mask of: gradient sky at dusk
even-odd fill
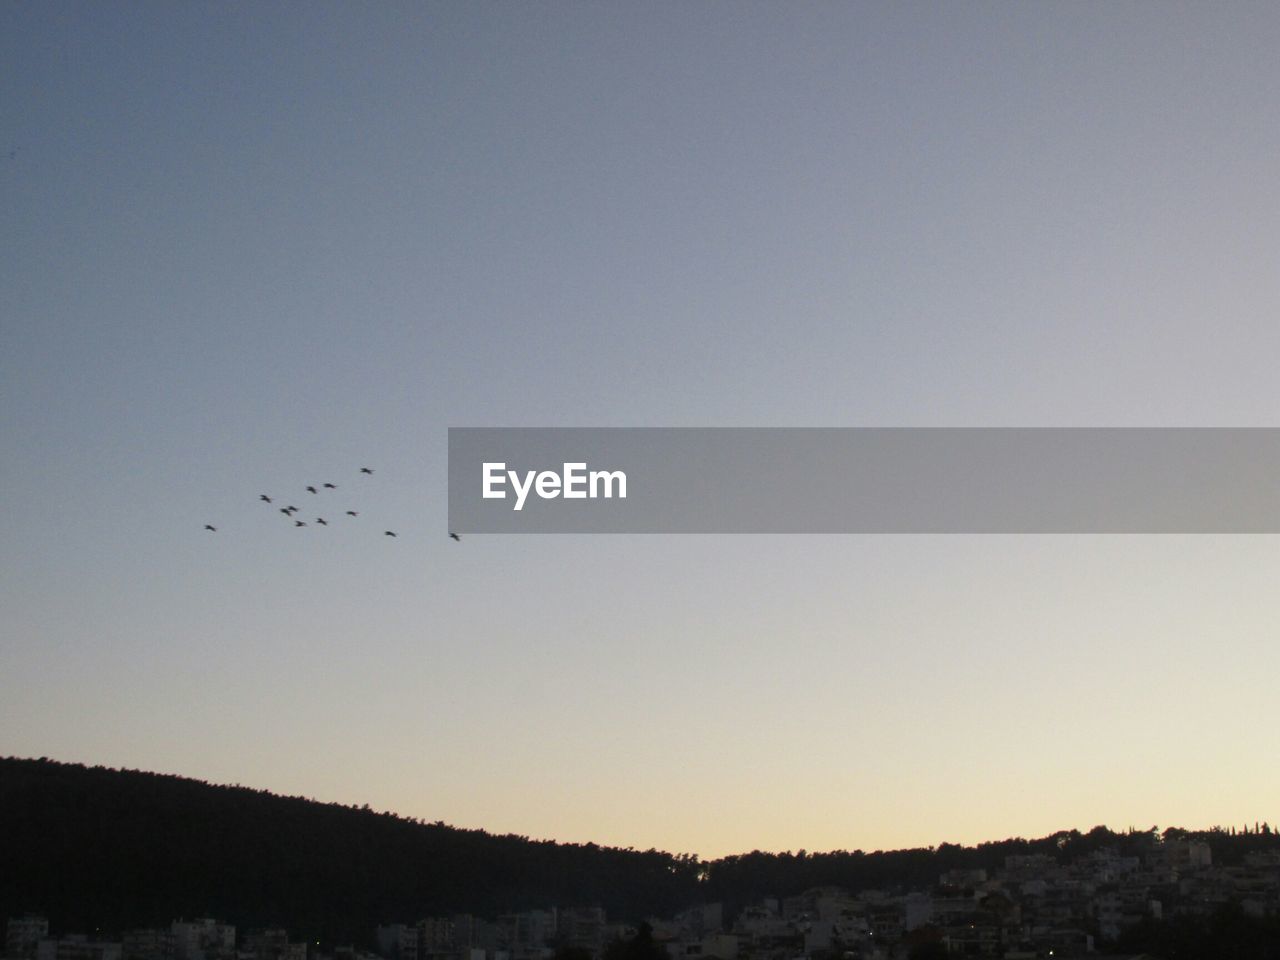
[[[445,538],[447,426],[1280,426],[1280,60],[1280,9],[1269,3],[698,4],[4,4],[0,14],[0,753],[179,773],[530,836],[696,852],[895,847],[1043,834],[1066,827],[1236,824],[1278,817],[1280,542],[1276,537],[475,537]],[[298,531],[256,498],[265,491],[316,514],[358,508],[359,520]],[[341,489],[318,499],[302,489],[327,480]]]

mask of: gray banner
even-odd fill
[[[449,528],[460,533],[1280,533],[1280,428],[449,428]]]

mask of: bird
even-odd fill
[[[307,486],[306,489],[309,493],[316,494],[318,493],[317,489],[313,486]]]
[[[323,486],[326,489],[337,489],[336,485],[331,483],[324,483]]]
[[[372,475],[374,471],[371,469],[366,467],[362,467],[360,471],[362,474]]]
[[[291,509],[286,507],[287,508],[280,508],[279,512],[283,513],[287,516],[291,516]]]
[[[392,531],[388,530],[384,531],[384,535],[392,537],[396,537],[398,535]]]
[[[328,525],[326,520],[323,518],[317,518],[316,522],[321,525]]]
[[[284,509],[289,512],[297,512],[299,508],[291,505]]]
[[[346,513],[348,516],[357,517],[358,515],[357,511],[347,510]]]
[[[307,525],[305,522],[299,520],[295,520],[295,527],[303,527]]]
[[[450,532],[448,536],[459,543],[461,539],[460,535],[455,532]]]
[[[267,503],[272,503],[272,498],[265,494],[261,494],[259,499]]]
[[[213,532],[216,532],[216,527],[207,523],[204,527],[205,530]]]

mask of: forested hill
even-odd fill
[[[338,943],[368,943],[376,923],[412,921],[428,915],[466,911],[486,917],[514,909],[595,903],[618,915],[666,914],[696,899],[696,859],[659,853],[537,841],[415,821],[373,811],[150,773],[29,760],[0,759],[0,910],[43,913],[61,930],[116,930],[167,923],[175,917],[212,916],[244,926],[284,925],[297,934]]]
[[[212,916],[245,928],[280,924],[299,937],[334,943],[369,943],[375,925],[463,911],[491,918],[503,912],[533,908],[597,905],[619,920],[666,917],[694,903],[722,901],[729,913],[764,896],[784,897],[819,885],[926,889],[950,868],[1000,868],[1008,855],[1042,853],[1064,862],[1106,846],[1131,855],[1158,841],[1152,831],[1065,831],[1035,840],[1011,839],[968,847],[953,845],[887,852],[751,853],[708,862],[669,853],[539,841],[415,821],[384,813],[163,775],[33,760],[0,759],[0,919],[30,911],[47,915],[57,931],[110,931],[164,924],[177,917]],[[1209,840],[1216,864],[1237,862],[1250,850],[1280,846],[1280,839],[1265,825],[1253,833],[1164,831]]]

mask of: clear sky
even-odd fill
[[[1280,541],[1273,537],[481,537],[445,538],[447,426],[1280,426],[1280,189],[1280,9],[1270,3],[454,3],[424,4],[3,4],[0,19],[0,754],[149,769],[357,804],[498,832],[715,855],[757,849],[883,848],[1044,834],[1063,827],[1237,824],[1278,817]],[[335,522],[299,530],[256,498],[263,492]]]

